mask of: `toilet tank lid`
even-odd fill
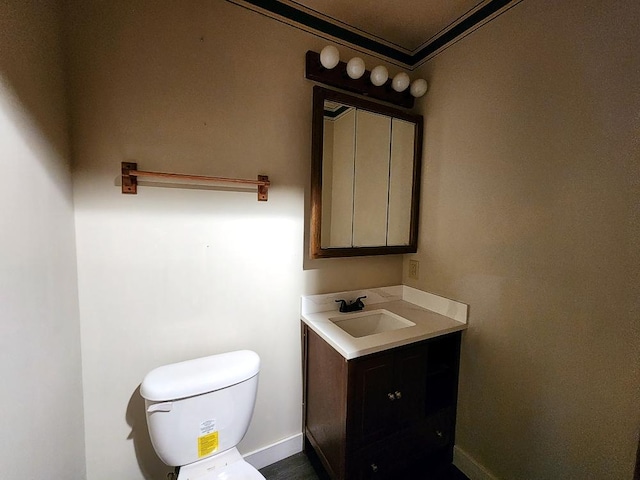
[[[254,376],[259,372],[260,358],[254,351],[242,350],[205,357],[162,366],[153,370],[146,375],[140,387],[140,392],[143,398],[152,401],[166,401],[189,397],[210,392],[231,386],[246,380]]]

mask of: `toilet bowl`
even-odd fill
[[[148,428],[152,444],[156,453],[165,464],[179,467],[178,480],[264,480],[263,476],[242,458],[236,447],[247,431],[251,418],[256,398],[260,360],[255,352],[244,350],[215,355],[163,366],[150,371],[143,380],[140,391],[145,403]]]

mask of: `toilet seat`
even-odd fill
[[[181,467],[177,480],[265,480],[265,478],[251,465],[244,460],[235,447],[226,451],[187,465]]]

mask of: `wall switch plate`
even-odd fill
[[[419,276],[419,261],[417,260],[409,260],[409,270],[408,277],[412,279],[416,279],[417,280]]]

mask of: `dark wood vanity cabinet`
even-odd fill
[[[304,387],[305,445],[314,449],[331,478],[335,480],[394,479],[428,479],[430,474],[452,462],[461,332],[457,332],[350,360],[346,359],[303,323],[304,370],[305,376]]]

